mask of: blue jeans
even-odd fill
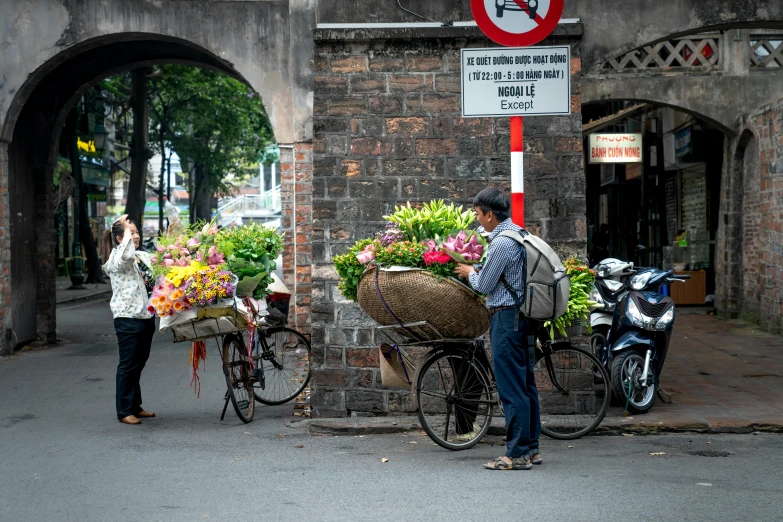
[[[116,402],[117,416],[120,420],[131,415],[136,415],[142,411],[142,400],[139,381],[141,373],[150,355],[151,344],[156,326],[154,318],[148,319],[115,318],[114,323],[119,349],[119,361],[116,378]]]
[[[507,457],[517,458],[538,452],[540,433],[541,429],[539,400],[533,370],[535,362],[528,349],[526,326],[525,320],[520,318],[518,331],[514,331],[515,316],[519,312],[514,309],[499,310],[491,317],[490,336],[492,359],[496,383],[505,413]]]

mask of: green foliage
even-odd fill
[[[180,157],[189,158],[198,164],[206,175],[203,188],[198,194],[231,194],[235,189],[235,183],[247,176],[244,166],[256,163],[269,145],[275,143],[273,131],[259,94],[246,85],[220,72],[187,65],[172,64],[155,66],[148,78],[148,105],[150,109],[150,136],[154,137],[149,146],[160,153],[161,137],[167,147],[172,147]],[[100,82],[102,102],[112,108],[122,142],[129,142],[132,126],[132,116],[130,108],[131,74],[124,73]],[[191,201],[200,196],[191,193]]]
[[[165,104],[168,132],[167,139],[179,155],[190,158],[202,166],[209,175],[206,181],[209,190],[220,193],[230,193],[234,188],[226,179],[226,174],[240,172],[244,164],[256,162],[268,145],[274,141],[271,125],[259,95],[247,86],[228,76],[211,70],[182,65],[161,65],[152,77],[156,95],[153,99],[153,125],[161,125]]]
[[[404,206],[395,207],[395,212],[391,215],[383,218],[397,224],[398,228],[404,233],[409,241],[418,242],[424,240],[433,239],[437,241],[456,230],[467,230],[476,218],[474,211],[470,209],[464,211],[462,206],[457,207],[452,203],[447,206],[441,199],[424,204],[420,209],[411,206],[410,201]]]
[[[375,240],[368,238],[359,241],[344,254],[333,257],[335,268],[341,278],[338,288],[345,298],[353,301],[357,301],[357,292],[359,280],[366,267],[358,261],[357,254],[363,251],[368,245],[375,244],[379,244]]]
[[[444,264],[436,263],[432,263],[428,266],[426,266],[426,270],[433,274],[437,276],[439,281],[444,277],[458,278],[455,274],[455,270],[457,266],[457,263],[453,261],[448,261],[450,262]]]
[[[549,321],[545,322],[544,326],[549,329],[550,337],[554,338],[555,330],[566,336],[565,328],[576,320],[585,320],[589,318],[590,311],[590,307],[596,303],[589,301],[589,295],[595,280],[596,273],[585,265],[580,262],[574,257],[565,260],[564,264],[566,271],[570,278],[570,288],[569,299],[565,313],[559,318],[553,322]]]
[[[239,278],[240,284],[244,278],[251,279],[260,277],[259,282],[253,293],[254,297],[259,298],[266,296],[268,287],[273,281],[271,274],[276,268],[276,259],[283,250],[283,236],[274,230],[259,224],[254,224],[228,229],[221,230],[218,234],[215,243],[219,252],[225,254],[226,258],[227,268]]]
[[[408,241],[402,241],[390,245],[386,247],[379,246],[376,250],[376,262],[385,266],[401,266],[415,268],[425,268],[423,257],[425,248],[421,243]]]

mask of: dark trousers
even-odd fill
[[[119,361],[116,378],[116,406],[118,419],[122,419],[130,415],[136,415],[142,411],[142,399],[139,381],[141,373],[149,357],[152,340],[156,327],[154,318],[146,319],[115,318],[114,323],[119,349]]]
[[[504,409],[506,428],[507,457],[516,458],[533,454],[538,452],[540,432],[540,405],[533,370],[535,362],[528,349],[526,326],[526,322],[520,317],[518,331],[514,331],[515,316],[519,312],[513,308],[499,311],[491,316],[490,339],[492,350],[492,359],[497,387]]]

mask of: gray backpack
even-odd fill
[[[501,281],[511,294],[524,317],[540,321],[553,321],[563,315],[566,309],[570,292],[570,280],[559,257],[545,241],[534,235],[522,230],[521,232],[511,231],[505,231],[498,234],[512,239],[522,245],[525,258],[526,273],[524,279],[524,294],[520,296],[508,283],[504,277]]]

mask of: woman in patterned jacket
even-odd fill
[[[103,271],[110,277],[113,293],[110,305],[113,315],[119,350],[119,361],[116,378],[116,402],[117,416],[120,422],[133,425],[142,423],[140,418],[150,418],[156,415],[141,408],[142,400],[139,381],[141,373],[149,357],[152,339],[156,327],[154,317],[148,310],[148,301],[154,286],[149,253],[139,250],[140,237],[136,225],[125,214],[103,235],[102,246],[104,262]]]

